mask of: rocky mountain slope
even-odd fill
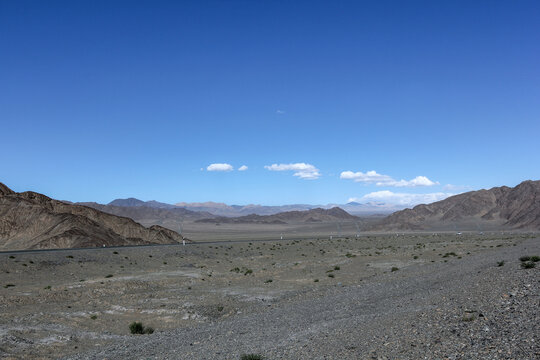
[[[331,222],[347,220],[357,220],[358,218],[337,207],[329,209],[318,208],[304,211],[295,211],[283,212],[271,215],[259,215],[253,214],[240,217],[217,217],[206,219],[197,220],[196,222],[211,223],[238,223],[271,224],[301,223],[320,222]]]
[[[530,181],[525,181],[513,188],[503,186],[485,190],[473,191],[457,195],[435,203],[419,205],[411,209],[407,209],[393,213],[378,224],[372,230],[452,230],[456,229],[463,230],[500,229],[533,229],[540,230],[540,181]]]
[[[147,228],[130,219],[109,214],[84,206],[70,204],[52,199],[44,195],[33,192],[16,193],[0,182],[0,250],[29,249],[62,248],[131,245],[176,243],[183,240],[180,234],[160,226],[152,226]]]

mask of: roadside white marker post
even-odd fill
[[[185,246],[185,240],[184,239],[182,240],[183,246]]]

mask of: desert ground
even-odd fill
[[[539,267],[524,269],[519,257],[540,255],[540,235],[535,233],[509,232],[362,234],[357,237],[354,229],[344,230],[340,237],[334,223],[317,235],[318,226],[262,230],[257,235],[220,224],[205,237],[213,243],[49,251],[0,253],[0,357],[8,359],[29,358],[106,359],[146,358],[151,359],[240,359],[243,354],[259,354],[266,359],[540,359],[539,327],[540,286]],[[133,335],[128,327],[134,320],[154,329],[153,334]],[[276,236],[282,229],[284,240]]]

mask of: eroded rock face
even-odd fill
[[[84,206],[70,204],[52,199],[44,195],[33,192],[16,193],[0,182],[0,249],[4,250],[17,249],[32,249],[110,246],[177,243],[182,241],[182,236],[171,230],[158,226],[147,228],[130,219],[109,214]]]
[[[495,226],[499,228],[540,230],[540,181],[525,181],[513,188],[505,187],[497,187],[487,190],[473,191],[457,195],[435,203],[418,205],[412,209],[407,209],[393,213],[375,227],[380,230],[428,230],[446,227],[450,229],[453,224],[469,225],[469,230],[475,230],[479,227],[487,225]]]

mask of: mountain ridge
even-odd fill
[[[324,205],[298,204],[274,205],[246,204],[248,205],[229,205],[225,203],[215,202],[210,201],[204,202],[192,202],[194,203],[181,202],[174,204],[169,204],[160,202],[153,200],[147,202],[133,197],[124,199],[116,199],[106,204],[99,204],[91,202],[83,202],[79,204],[96,204],[100,206],[135,207],[145,207],[152,208],[173,209],[182,208],[194,212],[205,212],[217,216],[236,217],[245,216],[253,214],[260,215],[271,215],[283,212],[292,211],[304,211],[317,208],[330,209],[334,207],[339,207],[351,214],[356,215],[389,214],[395,211],[403,209],[405,206],[374,202],[361,203],[357,202],[351,202],[344,204],[337,204],[333,203]],[[96,205],[90,205],[96,208]]]
[[[429,204],[421,204],[409,209],[398,211],[390,215],[377,224],[372,226],[374,230],[413,230],[450,229],[458,226],[467,227],[479,230],[483,227],[516,229],[540,229],[540,181],[526,180],[512,188],[506,186],[494,187],[488,190],[485,189],[458,194],[443,200]]]
[[[86,206],[73,204],[49,198],[45,195],[30,191],[16,193],[0,182],[0,250],[88,247],[178,243],[183,240],[181,235],[169,229],[155,225],[147,228],[129,218],[112,215]]]
[[[124,199],[116,199],[106,204],[111,206],[126,207],[142,207],[161,208],[165,208],[169,209],[177,207],[175,205],[164,203],[153,200],[147,201],[143,201],[136,198],[131,197]]]
[[[315,222],[330,222],[342,220],[358,220],[358,218],[337,207],[329,209],[318,208],[301,211],[296,211],[282,212],[270,215],[260,215],[254,214],[238,217],[218,217],[196,220],[199,223],[228,223],[245,224],[249,223],[266,224],[287,224],[293,222],[302,222],[306,223]]]

